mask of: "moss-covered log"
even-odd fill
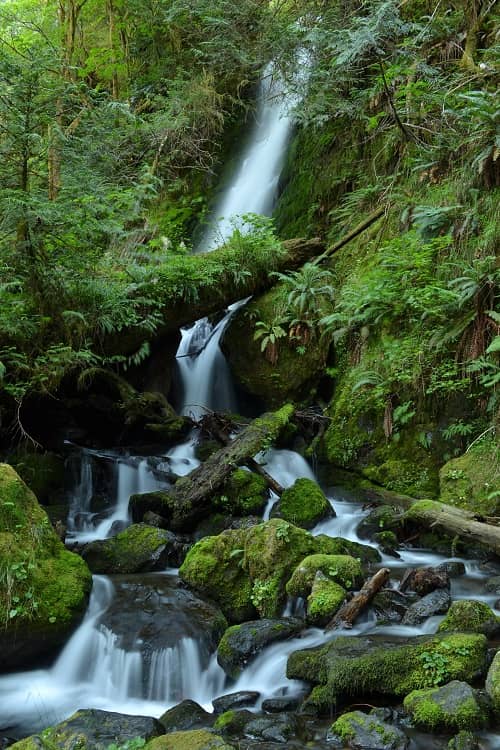
[[[293,415],[295,408],[291,405],[285,405],[279,411],[267,413],[256,419],[241,432],[231,443],[213,454],[206,461],[187,476],[179,479],[170,492],[157,492],[131,496],[130,507],[134,521],[141,521],[146,510],[152,510],[168,520],[170,528],[174,530],[188,530],[194,522],[204,517],[209,512],[211,499],[235,469],[257,453],[272,444]]]

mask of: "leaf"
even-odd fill
[[[486,350],[486,353],[489,354],[493,353],[500,352],[500,336],[496,336],[493,340],[492,342]]]

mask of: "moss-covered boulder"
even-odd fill
[[[357,528],[357,533],[360,538],[374,538],[376,534],[390,531],[395,532],[399,531],[402,527],[404,522],[403,517],[404,513],[402,509],[388,505],[381,505],[369,512],[367,516],[361,520]]]
[[[314,580],[310,594],[307,598],[307,621],[314,625],[321,626],[326,625],[337,611],[346,599],[347,593],[343,587],[331,580],[319,570]]]
[[[149,742],[144,746],[144,750],[237,750],[234,746],[229,744],[219,736],[212,733],[206,730],[201,729],[190,731],[176,732],[161,736],[154,739]]]
[[[473,732],[462,730],[450,740],[447,746],[448,750],[480,750],[479,738]]]
[[[231,474],[229,479],[224,485],[221,493],[216,496],[213,501],[214,507],[232,515],[241,516],[246,516],[256,514],[260,514],[264,508],[268,498],[269,493],[267,484],[264,478],[257,474],[242,469],[238,469]]]
[[[85,562],[78,556],[67,551],[53,530],[47,516],[35,497],[11,466],[0,463],[0,669],[27,666],[35,657],[48,655],[62,645],[81,618],[85,610],[91,586],[91,574]]]
[[[145,740],[150,740],[164,733],[163,727],[156,719],[145,716],[134,716],[94,709],[79,710],[67,720],[45,730],[41,733],[20,741],[12,746],[17,750],[74,750],[106,750],[112,743],[119,746],[138,738]]]
[[[298,618],[281,618],[277,619],[264,619],[246,622],[240,625],[235,625],[227,629],[218,645],[217,658],[219,664],[230,677],[236,678],[249,661],[253,658],[264,648],[272,643],[286,639],[298,634],[304,628],[304,621]]]
[[[219,715],[214,724],[214,730],[225,735],[243,735],[246,725],[255,718],[255,714],[245,709],[240,709],[238,710],[229,710]]]
[[[309,595],[318,570],[326,577],[347,589],[357,589],[363,582],[363,570],[359,560],[349,555],[314,554],[304,558],[295,569],[286,586],[286,591],[290,596],[305,597]]]
[[[447,462],[440,470],[440,498],[441,502],[488,516],[496,516],[500,514],[500,447],[497,441],[483,439],[461,456]]]
[[[81,554],[94,574],[125,574],[161,570],[167,567],[170,552],[172,551],[176,541],[176,536],[167,530],[153,527],[146,524],[134,524],[114,537],[89,543]]]
[[[183,731],[211,727],[214,721],[214,716],[206,711],[197,703],[191,700],[186,699],[170,709],[160,716],[159,721],[163,727],[165,732]]]
[[[357,559],[364,565],[369,565],[380,562],[382,558],[378,550],[372,546],[363,544],[339,537],[331,537],[321,534],[315,537],[319,553],[330,555],[347,555]]]
[[[405,696],[412,691],[446,683],[454,679],[468,681],[474,680],[486,671],[487,641],[483,635],[471,634],[451,634],[446,636],[418,637],[407,644],[387,639],[376,639],[353,637],[340,637],[324,646],[292,653],[288,659],[287,674],[288,678],[305,680],[315,685],[306,702],[309,709],[327,715],[337,703],[371,695]]]
[[[306,478],[298,478],[293,485],[284,491],[279,501],[273,508],[272,516],[281,518],[302,528],[311,529],[320,521],[328,517],[334,516],[334,512],[328,500],[318,485],[313,480]]]
[[[470,729],[484,727],[489,719],[484,707],[478,699],[477,694],[467,683],[455,680],[441,687],[413,691],[404,699],[404,708],[411,716],[415,724],[429,731]]]
[[[379,750],[405,750],[409,744],[409,739],[400,729],[385,722],[372,713],[366,714],[360,711],[354,711],[342,715],[332,726],[328,737],[345,747],[355,750],[365,750],[370,747]]]
[[[495,655],[487,675],[486,684],[486,691],[491,701],[493,710],[497,718],[500,719],[500,650]]]
[[[474,600],[456,600],[450,607],[445,618],[439,625],[438,632],[450,631],[482,633],[489,637],[492,637],[500,632],[500,619],[486,603]]]

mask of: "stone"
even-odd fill
[[[247,664],[253,658],[264,648],[270,644],[296,635],[304,628],[304,621],[298,618],[282,618],[278,619],[264,619],[252,621],[230,627],[224,634],[218,646],[217,657],[218,663],[230,677],[236,678]]]
[[[269,741],[286,744],[299,731],[299,724],[298,717],[290,714],[277,714],[270,717],[263,716],[255,718],[245,726],[245,735],[252,737],[257,737]]]
[[[431,616],[446,613],[451,603],[451,598],[449,592],[445,589],[436,589],[423,597],[418,601],[410,605],[402,620],[402,624],[414,626],[419,624]]]
[[[271,516],[281,518],[302,528],[311,529],[324,519],[335,515],[332,506],[316,482],[307,478],[298,478],[291,487],[285,489],[280,499],[273,508]]]
[[[252,706],[256,703],[260,696],[260,693],[256,691],[240,691],[238,692],[224,695],[217,698],[212,701],[213,710],[216,715],[221,714],[231,709],[234,709]]]
[[[450,585],[449,575],[446,570],[441,570],[431,567],[410,569],[406,571],[399,588],[403,591],[409,590],[415,592],[422,597],[436,589],[444,588],[449,589]]]
[[[228,743],[221,737],[206,730],[205,729],[177,732],[172,733],[158,737],[149,742],[144,746],[144,750],[237,750],[234,746]]]
[[[305,557],[296,568],[286,586],[287,595],[298,597],[307,597],[311,590],[318,570],[331,580],[341,585],[346,589],[356,589],[361,586],[364,578],[361,563],[353,557],[348,555],[338,555],[316,554]]]
[[[487,695],[488,695],[491,701],[493,710],[497,718],[500,719],[500,650],[495,655],[488,672],[485,687]]]
[[[266,699],[262,703],[262,710],[269,713],[279,713],[292,711],[296,711],[299,707],[303,697],[293,696],[284,696],[282,697],[278,697]]]
[[[175,535],[167,530],[156,528],[143,523],[132,525],[112,538],[91,542],[83,549],[82,556],[94,574],[124,574],[163,570],[168,566],[170,551],[176,541]]]
[[[362,539],[366,538],[371,539],[378,533],[385,531],[390,531],[394,532],[400,530],[403,526],[404,521],[403,519],[404,513],[402,509],[387,505],[380,505],[369,512],[359,523],[356,530],[358,536]]]
[[[331,580],[320,571],[318,571],[314,580],[310,595],[307,598],[307,619],[309,623],[319,627],[324,626],[330,621],[347,597],[347,593],[344,588],[334,581]]]
[[[486,725],[488,718],[487,712],[478,700],[476,691],[471,688],[466,682],[454,680],[441,687],[413,691],[404,699],[404,709],[408,711],[416,725],[430,731],[480,728]]]
[[[485,586],[486,591],[496,595],[500,595],[500,575],[491,577],[486,581]]]
[[[416,597],[411,598],[407,595],[405,595],[395,589],[387,589],[377,593],[372,602],[372,607],[379,623],[397,623],[401,622],[413,600]]]
[[[366,714],[360,711],[354,711],[342,715],[332,726],[328,736],[335,741],[341,742],[343,747],[347,747],[356,750],[405,750],[409,745],[409,739],[399,728],[392,726],[379,718],[374,713]]]
[[[244,734],[246,725],[255,719],[255,714],[245,709],[240,709],[236,710],[232,709],[220,714],[217,718],[214,725],[214,730],[223,734],[224,735],[236,735],[241,736]]]
[[[448,750],[480,750],[479,739],[472,732],[466,731],[461,731],[451,739],[448,744]]]
[[[494,637],[500,633],[500,620],[486,603],[474,600],[464,600],[466,599],[453,602],[450,607],[445,618],[439,625],[438,632],[450,631],[483,633],[488,637]]]
[[[160,724],[164,727],[165,732],[169,733],[172,732],[211,727],[214,721],[214,716],[206,711],[197,703],[191,700],[186,699],[172,708],[166,711],[159,719]]]

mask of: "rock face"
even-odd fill
[[[477,728],[484,726],[487,721],[487,713],[481,705],[474,690],[467,683],[454,680],[443,687],[413,691],[404,699],[404,706],[416,724],[430,731],[442,729],[447,730],[455,730]]]
[[[453,602],[445,618],[440,624],[438,630],[439,632],[448,631],[484,633],[487,637],[492,637],[496,635],[500,632],[500,620],[486,603],[474,600],[459,600]]]
[[[293,679],[302,679],[315,685],[305,704],[311,710],[323,714],[327,713],[340,702],[372,694],[379,695],[404,696],[413,690],[426,688],[455,679],[470,681],[485,672],[487,641],[483,635],[450,634],[446,636],[418,637],[406,644],[396,641],[355,637],[340,637],[324,646],[292,653],[288,659],[287,676]]]
[[[300,478],[290,487],[284,491],[279,501],[275,506],[271,515],[285,520],[303,528],[310,529],[323,519],[334,516],[334,512],[328,500],[318,485],[313,481],[307,478]]]
[[[176,542],[176,537],[170,531],[150,526],[146,524],[135,524],[109,539],[95,541],[88,544],[83,551],[82,556],[94,574],[126,574],[166,569],[169,560],[169,556]]]
[[[304,621],[298,618],[282,618],[280,619],[265,619],[248,622],[228,628],[219,643],[217,657],[218,663],[230,677],[236,678],[247,663],[266,646],[272,643],[289,638],[299,633],[304,628]]]
[[[106,750],[112,744],[121,745],[138,737],[149,740],[164,733],[162,725],[154,718],[143,716],[132,716],[111,712],[92,709],[88,709],[77,712],[67,720],[44,731],[42,738],[36,735],[16,743],[13,747],[17,750],[36,750],[40,748],[50,748],[56,750],[73,750],[77,748],[93,748],[93,750]]]
[[[34,495],[9,465],[0,463],[0,669],[18,669],[31,664],[38,657],[47,657],[56,649],[62,646],[83,615],[91,587],[91,574],[85,562],[78,556],[67,551],[53,530],[47,516]]]
[[[206,730],[194,730],[192,731],[176,732],[153,739],[144,746],[144,750],[237,750],[234,746],[226,743],[221,737],[213,734]]]
[[[344,714],[332,725],[330,733],[331,739],[341,742],[343,747],[353,748],[355,750],[405,750],[409,745],[409,739],[401,730],[386,723],[372,713],[368,715],[360,711],[355,711]]]

